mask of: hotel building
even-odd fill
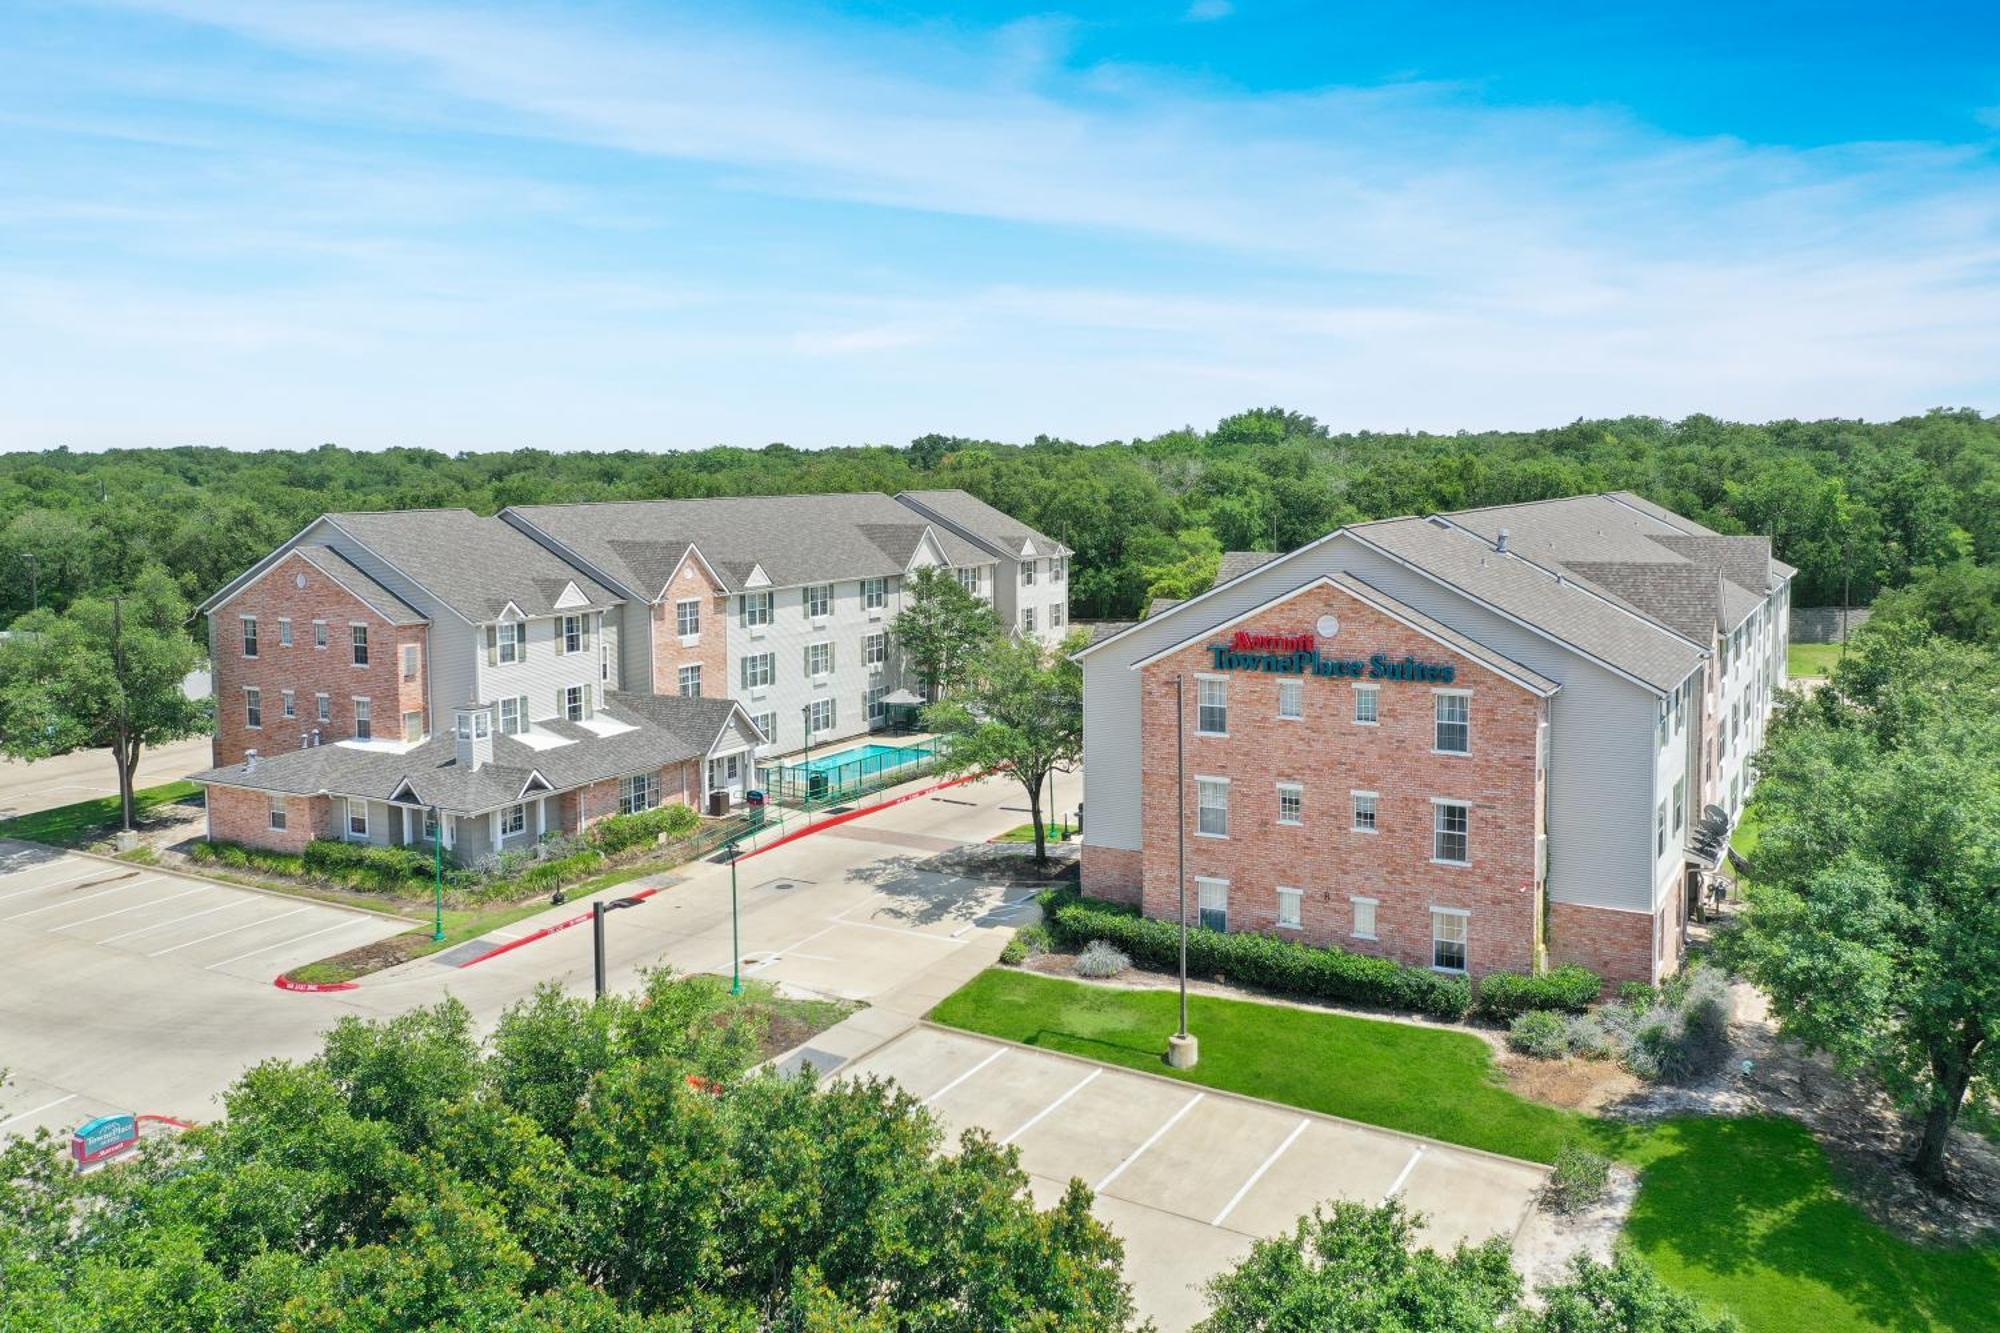
[[[947,568],[1017,630],[1056,643],[1067,630],[1068,549],[960,491],[893,497],[875,493],[514,507],[488,519],[463,510],[325,514],[206,601],[217,706],[212,768],[205,772],[211,837],[292,851],[317,836],[392,845],[429,840],[440,817],[444,844],[460,862],[530,845],[549,832],[575,832],[597,817],[678,800],[707,810],[743,797],[761,755],[829,745],[882,726],[888,700],[908,684],[888,629],[904,604],[906,581],[926,565]]]
[[[1264,931],[1471,976],[1579,962],[1613,981],[1655,980],[1677,968],[1701,864],[1688,835],[1705,805],[1739,812],[1776,691],[1784,685],[1791,568],[1773,559],[1768,537],[1720,535],[1627,492],[1351,525],[1283,556],[1231,552],[1210,590],[1103,633],[1085,652],[1084,892],[1170,918],[1179,912],[1177,859],[1184,844],[1190,916],[1215,929]]]

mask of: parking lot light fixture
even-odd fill
[[[430,812],[433,824],[435,881],[435,902],[433,942],[440,942],[446,937],[442,918],[443,907],[442,815],[438,807],[432,806]]]

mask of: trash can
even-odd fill
[[[824,798],[827,794],[829,787],[829,781],[827,773],[815,771],[809,774],[807,786],[807,796],[809,800]]]
[[[745,792],[745,801],[746,811],[751,827],[761,826],[766,817],[766,793],[760,789],[750,789]]]

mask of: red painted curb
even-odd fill
[[[462,970],[592,920],[593,913],[586,911],[497,946],[458,965]],[[622,896],[637,900],[647,899],[661,891],[660,887],[650,887]]]
[[[938,783],[876,804],[835,815],[787,834],[763,846],[742,854],[737,860],[750,859],[826,828],[834,827],[873,813],[952,787],[983,778],[987,774],[974,774]]]
[[[315,993],[345,991],[358,988],[359,983],[351,981],[336,983],[306,983],[298,982],[285,975],[280,975],[274,979],[273,984],[278,989],[296,993]]]

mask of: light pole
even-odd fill
[[[1188,924],[1186,858],[1184,716],[1184,676],[1175,677],[1176,727],[1177,882],[1179,910],[1179,1029],[1169,1040],[1168,1062],[1171,1067],[1184,1070],[1194,1067],[1198,1060],[1198,1041],[1188,1030],[1187,953]]]
[[[605,996],[607,988],[607,974],[604,919],[607,912],[640,906],[644,900],[630,897],[608,901],[600,899],[592,902],[594,969],[595,994],[600,1000]]]
[[[741,995],[741,972],[740,923],[738,907],[738,883],[737,866],[740,850],[736,842],[729,845],[730,860],[731,893],[732,959],[732,974],[731,995]]]
[[[443,903],[442,815],[438,807],[432,806],[429,811],[433,827],[435,878],[435,908],[433,942],[441,941],[446,937],[442,919]]]

